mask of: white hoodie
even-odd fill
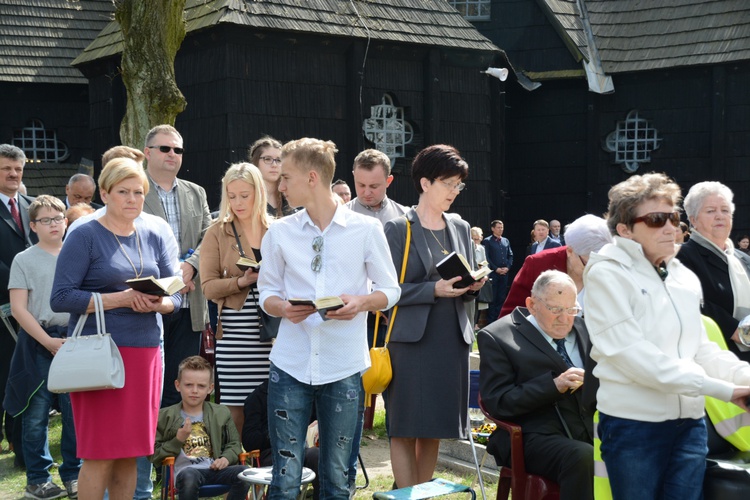
[[[601,381],[596,401],[598,409],[607,415],[641,421],[657,422],[680,418],[701,418],[704,413],[704,395],[726,401],[730,401],[735,385],[750,385],[750,365],[737,359],[731,352],[722,350],[707,338],[700,316],[701,285],[695,274],[673,258],[667,264],[668,277],[663,282],[651,263],[645,258],[641,245],[633,240],[615,237],[615,243],[604,246],[597,254],[592,253],[583,275],[586,297],[585,321],[592,343],[591,356],[598,364],[593,373]]]

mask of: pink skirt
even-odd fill
[[[125,386],[121,389],[70,393],[77,440],[77,456],[82,459],[105,460],[145,456],[153,454],[162,385],[161,353],[158,347],[147,348],[135,347],[119,347],[125,369]]]

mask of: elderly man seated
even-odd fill
[[[585,500],[593,498],[593,479],[592,414],[584,405],[582,391],[576,390],[583,384],[584,364],[590,349],[589,339],[583,320],[576,315],[581,311],[576,299],[576,285],[568,275],[556,270],[542,272],[534,283],[524,308],[518,307],[511,313],[481,330],[477,336],[480,353],[480,393],[487,411],[496,418],[513,422],[522,427],[526,468],[528,472],[542,476],[560,485],[561,499]],[[488,451],[494,455],[498,465],[509,465],[510,445],[508,434],[501,429],[490,436]]]

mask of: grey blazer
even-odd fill
[[[405,245],[407,219],[411,224],[412,236],[405,278],[401,288],[401,296],[397,305],[399,306],[390,340],[400,342],[418,342],[423,337],[430,309],[436,301],[434,294],[435,281],[427,281],[429,275],[441,256],[433,256],[430,252],[419,218],[414,208],[410,208],[405,215],[387,222],[384,228],[397,274],[400,276]],[[455,251],[463,255],[473,269],[475,265],[469,224],[456,215],[444,214],[447,234]],[[468,344],[473,343],[473,325],[468,315],[467,306],[477,297],[468,293],[455,298],[454,302],[464,340]]]
[[[206,191],[198,185],[188,181],[177,179],[177,185],[176,189],[180,214],[180,256],[184,256],[191,247],[195,252],[186,261],[196,269],[195,282],[195,290],[189,294],[189,306],[191,314],[192,331],[202,331],[208,321],[208,314],[207,303],[202,291],[200,283],[199,262],[199,247],[204,235],[212,220],[207,202]],[[145,212],[168,220],[156,189],[154,181],[149,177],[150,189],[145,198],[144,207]]]
[[[18,198],[19,214],[24,228],[23,236],[11,216],[8,208],[5,203],[0,202],[0,238],[0,304],[9,303],[8,283],[11,264],[16,255],[38,242],[37,234],[30,230],[30,219],[28,209],[35,198],[23,195],[19,193]]]

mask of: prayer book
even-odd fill
[[[152,276],[142,278],[138,278],[127,280],[126,283],[133,289],[149,295],[164,296],[170,296],[176,293],[185,287],[185,283],[177,276],[158,279]]]
[[[254,259],[246,257],[240,257],[236,263],[237,267],[244,272],[251,268],[256,272],[258,272],[261,264],[260,262],[256,262]]]
[[[455,288],[465,288],[480,280],[484,277],[490,274],[492,270],[486,267],[482,267],[475,271],[472,271],[464,256],[458,254],[454,251],[449,254],[436,265],[437,270],[443,279],[448,280],[460,276],[462,279],[452,285]]]
[[[329,320],[326,316],[327,311],[337,310],[341,308],[345,305],[339,296],[330,296],[328,297],[323,297],[316,300],[308,299],[291,298],[287,300],[293,305],[309,305],[315,307],[318,312],[323,319],[324,320]]]

